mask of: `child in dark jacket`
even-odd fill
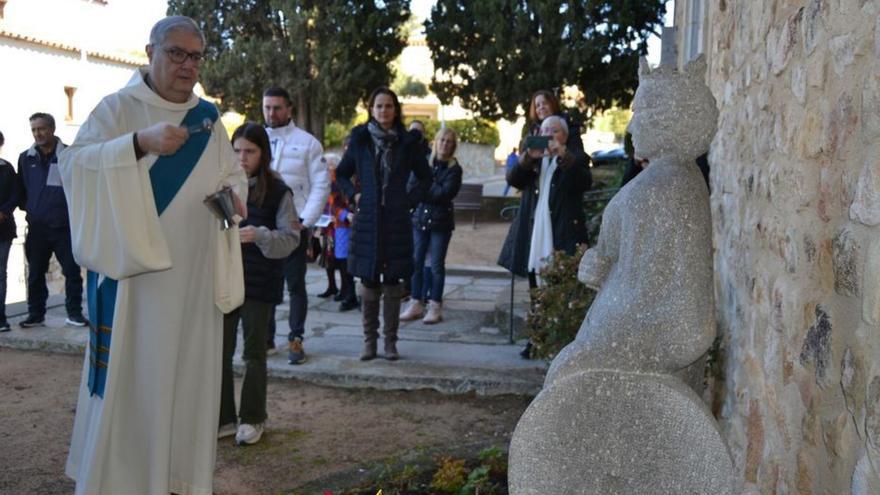
[[[292,192],[270,168],[271,152],[268,136],[264,128],[256,123],[246,123],[233,132],[232,143],[240,164],[248,174],[249,188],[247,202],[248,216],[240,225],[245,286],[245,301],[241,307],[224,316],[224,335],[219,437],[235,435],[238,445],[257,443],[261,438],[267,416],[266,406],[267,372],[266,368],[267,334],[270,320],[274,317],[274,307],[282,301],[283,289],[283,260],[299,245],[300,236],[293,226],[298,217],[292,198]],[[232,360],[235,349],[239,319],[242,323],[244,342],[243,359],[246,367],[241,392],[238,415],[236,413],[232,372]]]

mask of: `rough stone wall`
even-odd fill
[[[880,461],[880,229],[880,0],[711,0],[708,5],[710,84],[720,107],[719,129],[711,153],[717,311],[723,342],[721,353],[723,377],[713,397],[745,494],[819,494],[880,493],[876,472]]]

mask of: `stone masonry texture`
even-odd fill
[[[880,21],[880,0],[711,0],[702,2],[706,12],[704,49],[709,63],[708,83],[720,107],[718,130],[710,152],[716,304],[724,377],[708,392],[734,460],[739,485],[746,494],[880,494],[880,437],[880,243]],[[676,6],[679,27],[690,1]]]

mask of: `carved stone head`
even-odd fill
[[[672,67],[662,67],[651,70],[644,58],[640,59],[639,82],[633,104],[633,116],[627,130],[632,134],[636,156],[653,160],[667,156],[673,156],[690,161],[707,152],[715,133],[718,115],[715,99],[705,83],[706,63],[702,55],[685,66],[681,72]]]

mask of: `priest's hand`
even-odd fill
[[[244,244],[245,243],[251,243],[255,242],[256,238],[256,227],[249,225],[239,228],[240,242]]]
[[[180,147],[185,143],[189,136],[189,132],[186,128],[171,124],[166,122],[162,122],[137,132],[137,139],[138,147],[146,153],[158,155],[171,155],[177,152]]]

